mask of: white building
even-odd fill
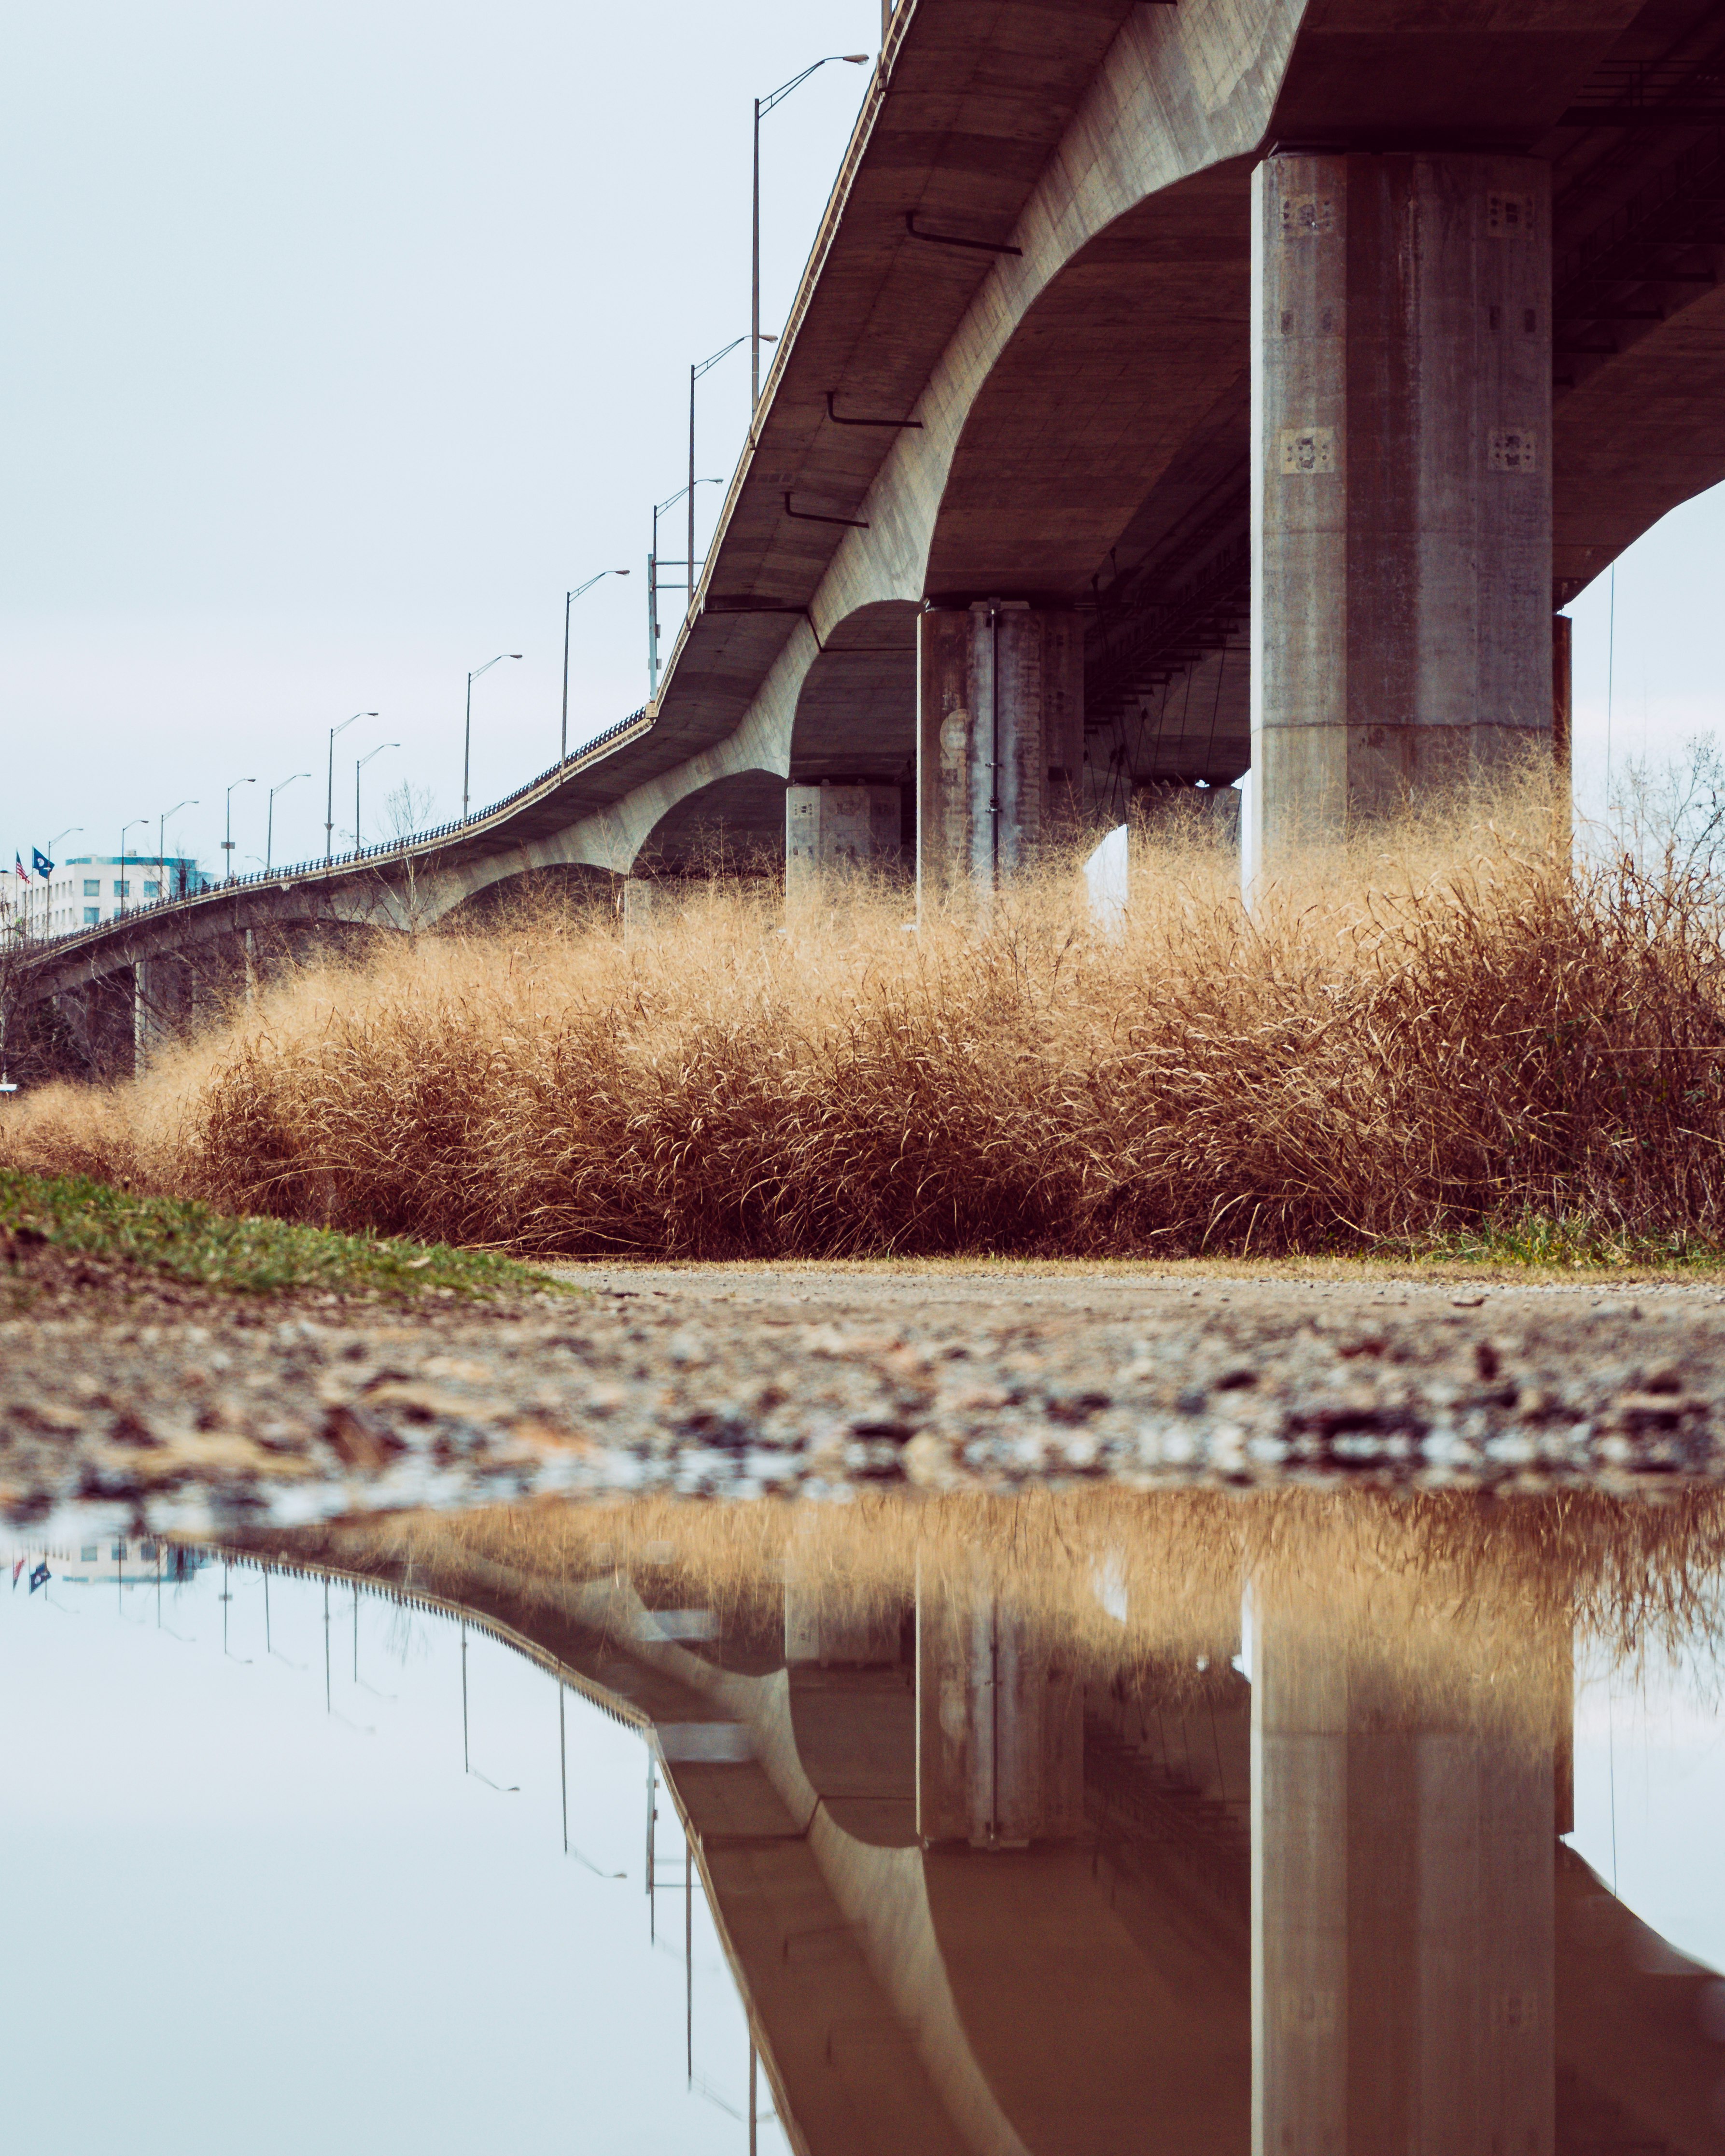
[[[30,877],[20,891],[16,889],[17,878],[8,872],[5,881],[15,888],[12,897],[26,935],[39,940],[105,923],[121,914],[153,903],[163,896],[176,897],[208,888],[212,881],[191,858],[129,855],[124,857],[90,855],[60,861],[48,880]]]

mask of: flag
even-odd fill
[[[13,1565],[12,1575],[12,1584],[14,1589],[26,1561],[25,1558],[20,1557]]]
[[[15,853],[15,875],[21,883],[28,885],[31,879],[23,865],[21,854]]]
[[[48,1564],[45,1559],[38,1563],[29,1575],[29,1592],[33,1594],[39,1586],[44,1588],[51,1576]]]
[[[33,848],[33,870],[36,876],[45,880],[51,878],[56,865],[39,848]]]

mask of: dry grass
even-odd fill
[[[286,1538],[295,1551],[462,1598],[479,1584],[556,1613],[568,1588],[616,1575],[633,1582],[652,1606],[711,1609],[727,1638],[783,1636],[788,1589],[840,1631],[889,1635],[916,1595],[993,1596],[1030,1621],[1044,1649],[1097,1682],[1124,1676],[1170,1699],[1224,1681],[1241,1640],[1242,1591],[1280,1642],[1309,1655],[1345,1654],[1355,1681],[1431,1714],[1467,1719],[1505,1713],[1517,1727],[1548,1737],[1567,1712],[1574,1660],[1597,1648],[1618,1669],[1686,1656],[1693,1678],[1712,1679],[1721,1637],[1725,1498],[1707,1492],[1657,1507],[1586,1494],[1492,1501],[1475,1496],[1095,1491],[912,1500],[867,1494],[845,1506],[701,1506],[662,1500],[500,1508],[463,1517],[418,1516],[342,1525]]]
[[[1000,901],[987,922],[949,913],[908,934],[904,892],[851,886],[785,919],[773,888],[757,880],[692,887],[645,937],[626,942],[614,921],[546,907],[487,927],[382,944],[365,968],[297,975],[130,1087],[44,1090],[0,1117],[0,1157],[20,1167],[122,1178],[239,1211],[526,1253],[701,1257],[963,1252],[1259,1255],[1424,1244],[1461,1232],[1554,1220],[1567,1252],[1602,1236],[1674,1244],[1725,1239],[1725,921],[1709,876],[1676,860],[1557,868],[1549,795],[1523,787],[1442,825],[1410,822],[1300,868],[1245,914],[1231,859],[1190,831],[1139,844],[1127,932],[1112,942],[1090,932],[1069,869]]]

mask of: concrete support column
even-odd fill
[[[151,1053],[161,1032],[159,1019],[151,997],[151,966],[148,961],[138,958],[132,965],[133,1007],[133,1076],[141,1076],[148,1066]]]
[[[816,889],[824,876],[870,868],[886,870],[896,866],[901,860],[901,788],[887,783],[841,783],[825,782],[817,785],[789,785],[786,793],[786,888],[788,898]]]
[[[1061,1667],[1040,1644],[1037,1625],[1003,1603],[988,1583],[943,1580],[933,1586],[919,1585],[916,1627],[917,1833],[925,1845],[952,1840],[993,1850],[1076,1838],[1083,1827],[1082,1693],[1075,1672]]]
[[[1072,610],[1034,608],[1024,601],[987,599],[964,607],[929,608],[918,619],[917,871],[919,896],[967,892],[983,900],[1034,861],[1040,844],[1076,819],[1083,753],[1083,642],[1081,620]]]
[[[1551,270],[1549,168],[1528,158],[1470,154],[1286,152],[1263,162],[1253,180],[1252,839],[1246,855],[1270,874],[1290,847],[1342,838],[1352,819],[1488,769],[1551,739]]]

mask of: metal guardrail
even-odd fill
[[[250,890],[316,877],[328,879],[379,861],[434,851],[448,840],[474,833],[522,801],[648,721],[646,706],[597,735],[565,758],[492,804],[468,816],[386,842],[331,856],[270,868],[211,883],[199,890],[159,898],[125,910],[107,921],[39,937],[27,935],[22,939],[21,952],[28,957],[64,950],[83,941],[97,941],[111,935],[116,927]]]

